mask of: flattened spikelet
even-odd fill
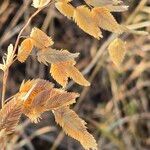
[[[64,62],[61,63],[51,64],[50,73],[53,78],[61,85],[64,87],[66,86],[68,82],[68,78],[67,73],[66,63],[62,63]]]
[[[52,39],[41,30],[35,27],[34,27],[31,32],[30,37],[32,38],[34,46],[40,49],[46,48],[53,45],[53,43],[54,43]]]
[[[6,134],[10,134],[14,131],[16,126],[17,126],[19,119],[22,113],[22,102],[17,100],[18,99],[13,99],[6,104],[4,106],[0,111],[0,131],[4,129]]]
[[[34,78],[33,80],[29,80],[25,82],[23,79],[23,83],[22,81],[19,91],[20,92],[24,93],[29,91],[32,87],[35,82]]]
[[[31,38],[28,38],[26,39],[22,42],[20,47],[19,48],[17,57],[20,62],[23,62],[27,59],[31,52],[33,47],[33,42]]]
[[[23,104],[23,113],[31,119],[32,121],[37,122],[37,118],[39,118],[42,112],[46,111],[44,106],[45,106],[46,101],[48,97],[48,94],[49,90],[53,88],[53,84],[52,83],[45,80],[40,79],[36,79],[36,80],[27,81],[24,85],[22,85],[21,89],[19,93],[21,98],[23,92],[24,94],[22,98],[23,100],[25,96],[26,98]],[[31,88],[28,88],[28,84],[29,86]],[[41,92],[44,92],[44,94],[42,93],[41,95]]]
[[[29,93],[28,97],[28,101],[27,99],[24,103],[24,107],[28,107],[32,102],[35,96],[40,92],[47,89],[51,89],[53,86],[54,85],[50,82],[45,80],[40,79],[36,79],[36,81],[35,79],[33,83],[31,80],[32,84],[32,86],[29,90],[28,88],[27,94],[30,90],[31,89],[33,90]]]
[[[73,17],[78,26],[84,31],[89,34],[98,39],[101,37],[102,37],[101,31],[100,30],[96,22],[91,14],[90,9],[89,9],[85,6],[80,6],[76,8],[74,12],[74,17]]]
[[[113,5],[109,5],[104,8],[106,8],[111,12],[120,12],[127,11],[128,10],[128,6],[124,5],[115,6]]]
[[[40,51],[37,53],[38,61],[44,63],[46,66],[48,62],[49,63],[57,63],[59,62],[71,60],[77,57],[78,57],[79,53],[70,53],[69,51],[65,50],[61,50],[61,51],[50,48],[46,48],[48,49],[45,49],[41,51]]]
[[[107,8],[103,7],[96,7],[94,8],[93,8],[91,12],[93,17],[97,23],[99,27],[105,30],[106,30],[120,34],[121,32],[122,34],[122,29],[121,27],[117,22],[113,16]]]
[[[86,3],[90,5],[98,7],[103,6],[113,5],[117,5],[123,3],[121,0],[85,0]]]
[[[52,64],[51,67],[50,72],[52,76],[58,83],[64,87],[65,87],[68,82],[68,78],[71,78],[72,79],[77,83],[84,86],[89,86],[90,84],[84,77],[78,69],[74,66],[75,64],[75,62],[73,61],[65,61],[67,62],[63,62]]]
[[[69,107],[63,107],[59,109],[58,109],[52,112],[54,113],[56,122],[62,127],[66,134],[79,141],[85,149],[90,150],[95,150],[97,149],[97,145],[95,140],[93,136],[88,132],[85,125],[86,125],[86,122],[85,122],[80,118],[78,116],[73,110],[69,109]]]
[[[109,53],[110,57],[114,64],[118,67],[120,66],[125,56],[126,52],[126,43],[120,39],[116,38],[118,39],[113,40],[110,44],[108,48]]]
[[[26,103],[24,103],[23,112],[27,117],[29,117],[32,122],[36,123],[40,120],[38,119],[41,118],[41,114],[45,112],[46,110],[46,109],[45,105],[48,98],[48,93],[51,91],[49,90],[44,90],[38,93],[33,97],[32,101],[29,99],[26,100]],[[30,100],[30,105],[28,102],[28,105],[26,105],[28,100],[29,102]]]
[[[72,18],[74,13],[74,9],[76,9],[71,5],[67,3],[63,2],[57,2],[56,4],[55,2],[55,7],[65,16],[69,18]]]
[[[75,99],[80,95],[77,93],[69,92],[63,91],[65,90],[57,89],[53,88],[53,84],[52,84],[49,82],[41,79],[37,79],[35,80],[27,81],[27,85],[26,82],[24,85],[26,86],[31,84],[29,84],[30,82],[34,85],[33,86],[29,88],[32,88],[27,90],[29,91],[26,91],[27,98],[24,100],[23,105],[23,113],[28,117],[34,122],[36,123],[38,122],[41,115],[43,113],[46,111],[52,110],[63,106],[67,106],[72,104],[75,103]],[[21,95],[21,89],[20,92],[20,97],[22,100]]]
[[[72,104],[75,103],[75,99],[80,96],[79,95],[78,93],[71,92],[67,92],[63,90],[57,89],[53,89],[49,92],[48,96],[49,94],[49,97],[47,101],[46,106],[48,110],[52,110],[58,108],[58,107],[67,106]]]
[[[67,73],[70,78],[71,78],[77,83],[84,86],[90,86],[90,83],[86,80],[82,74],[77,68],[72,65],[68,67]]]

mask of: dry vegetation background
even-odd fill
[[[127,42],[127,54],[119,72],[111,61],[108,55],[107,47],[111,40],[115,38],[115,34],[103,31],[104,38],[99,41],[93,38],[81,30],[76,24],[59,13],[53,5],[51,5],[43,10],[43,11],[34,18],[23,34],[24,36],[28,35],[34,26],[41,28],[46,33],[52,37],[55,43],[53,47],[60,49],[67,49],[71,52],[81,52],[80,56],[77,61],[77,66],[91,83],[91,87],[82,87],[70,82],[68,86],[68,91],[75,91],[81,93],[81,95],[74,106],[74,110],[88,123],[87,125],[89,130],[97,140],[99,149],[106,150],[146,150],[150,149],[150,73],[150,34],[146,35],[125,33],[120,37]],[[54,117],[46,113],[45,113],[41,122],[37,125],[29,123],[31,122],[25,118],[22,118],[21,123],[17,129],[13,139],[14,145],[19,150],[25,149],[26,150],[52,150],[56,149],[61,150],[78,150],[82,149],[81,145],[78,142],[71,138],[66,136],[54,122]],[[35,11],[35,8],[31,7],[31,0],[0,0],[0,59],[6,51],[8,45],[15,42],[18,33],[34,11]],[[8,97],[17,92],[23,79],[42,78],[55,82],[58,87],[60,86],[49,76],[49,71],[48,67],[38,63],[36,59],[31,56],[26,62],[22,64],[18,62],[11,67],[8,80],[7,93],[7,97]],[[114,14],[117,20],[121,23],[129,25],[134,29],[140,29],[144,31],[150,32],[150,0],[126,0],[125,3],[129,6],[129,10],[123,13],[116,13]],[[83,0],[74,0],[74,5],[84,4]],[[2,72],[0,72],[0,91],[2,84]],[[9,149],[13,150],[13,146]]]

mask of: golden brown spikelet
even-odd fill
[[[19,92],[26,93],[30,90],[35,82],[34,78],[33,80],[29,80],[25,82],[23,79],[23,82],[21,84],[19,91]]]
[[[113,5],[109,5],[104,7],[106,8],[111,12],[120,12],[127,11],[128,10],[128,6],[124,5],[119,5],[115,6]]]
[[[93,17],[97,23],[99,27],[105,30],[106,30],[120,34],[121,32],[122,34],[122,28],[117,22],[113,16],[107,8],[103,7],[97,7],[93,8],[91,12]]]
[[[35,27],[34,27],[31,32],[30,37],[32,38],[34,46],[40,49],[42,49],[52,46],[54,42],[53,41],[51,38],[52,37],[50,37],[45,33],[41,30]]]
[[[68,78],[66,70],[67,69],[65,63],[57,63],[55,64],[51,64],[50,73],[53,78],[61,85],[64,87],[66,86],[68,82]]]
[[[53,112],[55,117],[55,121],[62,127],[66,134],[79,141],[86,150],[97,150],[97,146],[96,142],[94,138],[87,130],[85,124],[86,126],[86,122],[85,122],[80,118],[79,117],[73,110],[69,109],[69,107],[63,107],[58,109],[54,111]]]
[[[20,117],[22,113],[22,102],[17,99],[16,100],[15,98],[11,100],[6,104],[4,106],[0,111],[0,131],[4,129],[6,134],[11,134],[15,129],[15,128],[17,125],[19,121]]]
[[[33,4],[32,2],[33,7],[38,8],[40,8],[45,6],[52,0],[33,0]]]
[[[68,68],[67,72],[68,76],[72,79],[77,83],[84,86],[90,86],[90,83],[86,80],[82,74],[75,66],[71,65],[68,67]]]
[[[112,4],[117,5],[123,2],[120,0],[85,0],[86,3],[92,6],[97,7],[103,6],[114,5]]]
[[[102,35],[102,34],[97,24],[95,19],[93,17],[91,13],[90,9],[83,5],[81,6],[79,6],[75,9],[73,18],[74,18],[75,21],[80,28],[87,33],[98,39],[103,36]]]
[[[32,86],[28,91],[26,94],[27,94],[27,100],[25,100],[24,104],[24,108],[25,107],[31,106],[30,105],[37,94],[42,91],[45,90],[53,88],[53,84],[51,82],[44,80],[40,79],[36,79],[36,81],[35,79],[33,83],[32,81]],[[30,90],[31,88],[31,92]]]
[[[27,99],[23,106],[23,113],[28,117],[29,117],[32,122],[36,123],[40,120],[38,119],[41,118],[41,114],[45,112],[47,110],[45,106],[46,102],[48,98],[48,93],[52,90],[44,90],[40,92],[35,95],[32,99],[32,101],[29,99]],[[30,103],[27,102],[29,101]]]
[[[48,97],[48,90],[52,89],[53,88],[53,84],[51,82],[44,80],[40,79],[36,79],[36,80],[27,81],[22,88],[19,93],[20,94],[19,97],[21,99],[24,101],[23,106],[23,113],[31,119],[32,121],[37,122],[39,117],[40,117],[41,113],[44,113],[42,112],[46,111],[44,106],[45,106],[46,101]],[[40,93],[44,91],[44,95],[40,94]],[[28,89],[28,84],[31,87],[29,88]]]
[[[25,39],[23,42],[22,42],[20,47],[19,48],[17,57],[20,62],[22,63],[27,59],[31,52],[33,47],[33,40],[30,38]]]
[[[65,50],[56,50],[51,48],[47,48],[43,50],[42,50],[37,53],[37,57],[39,58],[37,58],[40,63],[42,62],[43,63],[46,65],[48,65],[48,63],[57,63],[59,62],[71,60],[77,57],[78,57],[79,53],[70,53],[69,51]]]
[[[126,52],[126,43],[120,39],[118,38],[116,38],[116,39],[112,41],[108,47],[109,54],[111,59],[116,66],[119,67],[121,64],[125,56]]]
[[[38,122],[41,115],[43,113],[46,111],[52,110],[63,106],[67,106],[72,104],[75,103],[75,99],[80,95],[77,93],[69,92],[63,91],[65,90],[57,89],[53,88],[53,84],[50,83],[50,82],[40,79],[36,79],[33,83],[31,79],[32,87],[24,94],[22,94],[20,89],[20,93],[19,98],[23,100],[23,113],[28,117],[34,122],[36,123]],[[30,80],[29,82],[28,80],[27,85],[25,82],[24,86],[29,85]]]
[[[55,2],[55,7],[65,16],[69,18],[72,18],[74,13],[75,8],[71,5],[67,3],[63,2],[57,2],[56,4]]]
[[[52,76],[58,83],[64,87],[65,87],[68,82],[68,78],[71,78],[77,83],[84,86],[89,86],[90,84],[79,71],[74,65],[75,65],[75,62],[73,61],[65,61],[67,62],[63,62],[52,64],[51,67],[50,72]]]
[[[72,104],[76,102],[75,99],[80,96],[79,95],[78,93],[71,92],[67,92],[63,90],[59,89],[53,89],[49,92],[48,96],[49,94],[49,97],[46,104],[46,108],[49,110],[57,109],[58,107],[67,106]]]

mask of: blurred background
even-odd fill
[[[98,41],[84,32],[72,21],[60,14],[52,4],[46,8],[33,19],[23,34],[23,36],[28,36],[32,28],[35,26],[41,29],[53,38],[54,42],[53,47],[57,49],[67,49],[71,52],[80,52],[80,56],[77,60],[77,66],[91,83],[91,87],[83,87],[70,82],[68,86],[68,91],[73,91],[81,93],[81,95],[76,104],[72,106],[79,116],[85,120],[89,131],[95,138],[98,144],[99,150],[146,150],[150,149],[150,64],[150,34],[145,35],[140,33],[133,34],[129,33],[125,33],[120,36],[121,39],[127,42],[127,54],[120,70],[117,69],[110,59],[107,49],[110,42],[115,38],[114,34],[104,31],[103,32],[103,39]],[[33,124],[23,116],[21,123],[17,129],[10,150],[56,150],[83,150],[82,146],[75,140],[65,135],[59,126],[55,123],[53,115],[49,112],[44,114],[41,122],[37,124]],[[11,42],[13,45],[19,32],[32,14],[37,10],[31,6],[32,0],[0,0],[0,62],[2,62],[2,57],[6,51],[8,46]],[[30,56],[26,62],[22,64],[17,61],[10,69],[7,90],[7,98],[16,93],[18,90],[21,83],[24,79],[43,78],[55,83],[56,87],[60,87],[52,78],[49,73],[49,67],[45,66],[37,61],[34,56]],[[150,0],[124,0],[125,4],[129,6],[129,10],[122,13],[113,13],[118,22],[123,24],[130,25],[130,27],[150,33]],[[85,4],[83,0],[75,0],[71,3],[75,6]],[[1,70],[0,75],[0,89],[2,89],[2,77],[3,75]],[[24,39],[22,38],[20,42]]]

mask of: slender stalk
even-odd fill
[[[43,8],[44,7],[40,8],[36,11],[34,12],[36,13],[32,14],[24,26],[19,33],[17,37],[17,39],[15,43],[14,50],[14,54],[16,52],[18,44],[19,44],[19,40],[23,32],[31,21]]]
[[[3,81],[2,94],[2,100],[1,104],[2,102],[2,106],[3,108],[5,101],[4,103],[5,99],[6,87],[8,75],[8,71],[9,73],[8,68],[4,73],[3,77]]]
[[[13,54],[15,54],[17,50],[17,47],[19,43],[19,40],[23,32],[31,21],[42,9],[46,7],[47,6],[40,8],[33,13],[35,14],[32,14],[28,20],[19,33],[17,37],[17,39],[15,43]],[[12,64],[14,61],[13,59],[13,62],[11,64],[4,73],[3,77],[3,81],[2,96],[2,100],[1,104],[2,102],[2,108],[4,106],[5,102],[6,87],[8,75],[9,73],[9,68]]]

